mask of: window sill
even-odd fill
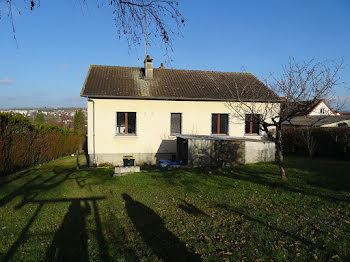
[[[245,135],[244,133],[244,136],[251,137],[259,137],[259,138],[263,136],[259,134],[250,133],[246,133]]]
[[[228,134],[213,134],[213,133],[210,135],[217,136],[228,136]]]
[[[115,135],[114,138],[136,138],[139,136],[135,135],[125,135],[119,134],[121,135]]]

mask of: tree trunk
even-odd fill
[[[285,174],[285,171],[283,165],[283,160],[284,162],[283,155],[282,142],[281,125],[276,123],[276,127],[275,132],[276,132],[276,136],[274,138],[273,132],[270,130],[269,130],[267,125],[263,125],[263,129],[269,138],[271,140],[275,143],[277,155],[277,160],[279,165],[280,173],[282,180],[284,180],[287,178]]]
[[[279,144],[279,146],[276,145],[276,149],[277,153],[278,161],[280,172],[281,177],[284,181],[286,178],[285,171],[283,165],[283,153]]]
[[[285,172],[283,165],[284,160],[283,156],[282,143],[282,138],[281,131],[280,127],[276,127],[276,142],[275,140],[277,155],[277,159],[279,166],[280,171],[281,179],[284,180],[287,178]]]

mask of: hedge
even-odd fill
[[[76,152],[77,149],[81,150],[86,137],[83,134],[75,132],[71,130],[52,125],[42,124],[30,122],[27,118],[19,114],[0,113],[0,176],[12,173],[31,166],[52,160]]]
[[[313,127],[309,128],[303,127],[294,128],[294,127],[282,128],[282,133],[283,147],[284,153],[293,153],[303,155],[307,155],[308,151],[305,139],[308,131],[314,142],[314,150],[315,155],[320,156],[340,156],[345,157],[350,159],[350,127]]]

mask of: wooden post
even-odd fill
[[[79,150],[77,150],[76,157],[76,170],[79,170],[80,169],[79,158]]]

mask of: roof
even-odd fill
[[[280,97],[284,100],[284,105],[281,109],[296,111],[297,116],[306,116],[311,114],[322,102],[332,111],[335,116],[336,114],[336,113],[327,102],[323,99],[318,99],[306,101],[298,101],[292,102],[288,101],[285,97]]]
[[[318,99],[313,101],[297,101],[293,102],[286,100],[288,99],[283,98],[285,101],[282,107],[282,110],[289,110],[296,111],[296,114],[299,116],[305,116],[307,115],[314,110],[317,105],[323,101],[323,100]]]
[[[321,100],[318,101],[318,102],[314,107],[308,114],[309,116],[317,107],[318,106],[323,102],[332,112],[335,116],[337,114],[329,104],[323,99]]]
[[[348,120],[350,120],[350,115],[339,115],[337,116],[297,116],[291,119],[291,124],[287,122],[282,123],[285,126],[296,126],[322,126],[340,122]]]
[[[238,73],[209,71],[189,70],[182,70],[158,68],[153,68],[153,80],[144,80],[144,68],[132,67],[106,66],[93,65],[90,68],[81,92],[81,96],[93,98],[118,98],[151,99],[176,100],[208,100],[231,101],[238,100],[237,91],[236,87],[237,85],[242,100],[247,101],[276,102],[280,102],[281,99],[253,75],[249,73]]]

